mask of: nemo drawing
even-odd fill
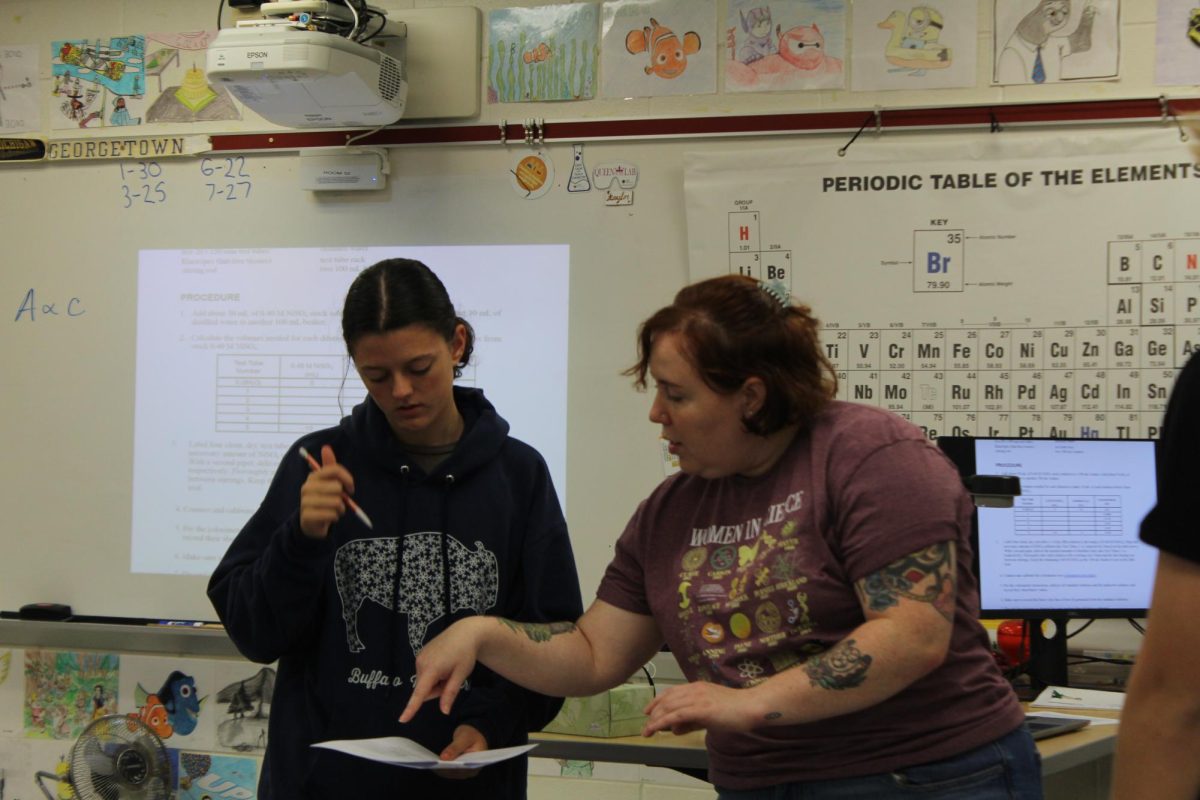
[[[536,48],[524,52],[522,56],[524,63],[528,64],[546,61],[551,56],[551,50],[545,42],[541,42]]]
[[[146,697],[145,703],[138,712],[128,715],[132,717],[138,717],[161,738],[167,738],[172,735],[173,729],[169,721],[166,708],[156,695],[151,694]],[[130,730],[134,729],[131,724]]]
[[[699,52],[701,48],[701,39],[697,33],[690,31],[684,34],[681,41],[679,36],[653,18],[649,18],[651,25],[638,30],[631,30],[626,37],[625,44],[629,54],[649,53],[649,65],[643,69],[648,76],[652,74],[665,79],[673,79],[683,74],[687,66],[687,56]]]

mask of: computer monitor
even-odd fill
[[[1020,479],[1020,491],[1011,508],[978,507],[972,534],[973,560],[980,593],[980,617],[987,619],[1055,620],[1057,633],[1041,642],[1041,624],[1027,624],[1034,648],[1041,651],[1040,676],[1043,683],[1066,683],[1065,622],[1071,618],[1143,618],[1149,609],[1158,552],[1138,539],[1141,520],[1157,501],[1156,440],[1107,439],[939,437],[938,445],[955,463],[964,479],[977,475],[1014,475]]]

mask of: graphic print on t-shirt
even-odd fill
[[[341,601],[350,653],[359,653],[367,648],[358,635],[357,614],[363,603],[369,599],[389,610],[407,614],[410,645],[415,656],[424,644],[426,630],[431,623],[445,615],[466,608],[483,615],[496,604],[499,582],[497,557],[477,540],[473,551],[453,537],[447,537],[448,569],[442,562],[442,533],[422,532],[403,536],[403,565],[397,599],[392,596],[396,588],[397,538],[391,537],[353,540],[339,547],[334,559],[335,582]],[[443,582],[449,580],[450,609],[445,608]]]
[[[769,506],[765,515],[734,524],[694,528],[679,563],[679,619],[692,650],[687,660],[698,667],[707,664],[708,674],[701,677],[730,685],[750,686],[799,663],[808,656],[825,648],[815,644],[800,649],[779,646],[814,629],[808,608],[807,577],[801,573],[798,546],[799,513],[803,507],[804,491],[798,491]],[[736,668],[736,680],[722,674],[724,664]]]

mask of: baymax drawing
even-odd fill
[[[726,81],[732,86],[759,86],[763,88],[803,88],[803,84],[792,86],[788,84],[809,76],[840,75],[844,69],[842,60],[828,52],[824,36],[817,23],[797,25],[785,31],[777,24],[775,33],[778,42],[776,52],[746,64],[734,61],[726,65]]]
[[[782,59],[796,69],[812,74],[833,74],[843,72],[843,63],[840,59],[829,54],[826,49],[824,36],[816,23],[809,25],[798,25],[786,31],[777,26],[776,31],[779,38],[778,53]]]
[[[1091,50],[1093,45],[1093,28],[1097,12],[1095,6],[1090,3],[1086,5],[1074,26],[1069,25],[1071,18],[1072,0],[1039,0],[1036,6],[1022,18],[1001,51],[996,65],[996,82],[1003,84],[1039,84],[1059,81],[1062,76],[1064,64],[1071,56]]]
[[[844,87],[844,7],[834,4],[786,4],[778,1],[769,6],[744,8],[730,7],[726,31],[726,50],[729,58],[724,63],[726,89],[732,91],[770,91],[839,88]],[[771,41],[770,48],[761,48],[754,37],[757,27],[747,27],[753,19],[760,22],[766,19],[775,20],[768,34]],[[746,56],[755,48],[768,51],[750,61]]]

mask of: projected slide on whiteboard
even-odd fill
[[[341,308],[348,285],[362,269],[386,257],[410,257],[426,262],[443,280],[458,311],[475,328],[477,349],[459,384],[480,387],[510,424],[512,435],[534,446],[544,455],[565,508],[567,308],[569,255],[567,246],[529,246],[306,248],[142,251],[139,256],[131,566],[132,572],[209,575],[233,538],[258,505],[286,447],[306,432],[334,425],[367,395],[345,352],[340,325]]]

